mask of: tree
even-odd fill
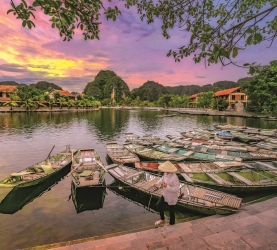
[[[251,81],[246,83],[241,86],[245,90],[250,102],[248,106],[256,107],[255,111],[259,111],[265,113],[270,113],[277,116],[277,61],[272,61],[269,65],[263,66],[259,68],[259,72]]]
[[[226,100],[220,97],[221,98],[216,99],[218,98],[214,98],[213,103],[213,108],[219,110],[217,111],[222,111],[227,109],[229,105],[229,102]]]
[[[13,107],[17,107],[18,105],[19,104],[15,101],[19,99],[19,97],[15,94],[14,93],[10,95],[10,101],[5,102],[3,105],[4,106],[9,106],[10,108],[11,111]]]
[[[198,107],[203,108],[210,108],[212,105],[214,93],[210,91],[211,92],[206,92],[198,94]]]
[[[170,50],[168,56],[173,56],[177,62],[186,57],[194,55],[193,59],[197,64],[202,60],[208,65],[220,62],[223,66],[233,63],[233,59],[238,55],[239,51],[250,45],[256,45],[266,40],[271,45],[276,37],[277,17],[272,13],[277,7],[277,0],[239,0],[229,1],[221,0],[217,1],[209,0],[185,0],[181,1],[177,0],[162,0],[158,1],[150,0],[121,0],[126,4],[119,4],[121,8],[128,8],[135,6],[142,20],[146,20],[148,24],[153,23],[155,19],[162,20],[161,26],[163,35],[167,40],[170,36],[168,30],[178,27],[190,33],[190,39],[187,45],[180,45],[177,51]],[[35,27],[34,18],[35,9],[39,8],[43,10],[45,15],[49,15],[52,28],[57,28],[64,41],[68,41],[72,39],[76,29],[81,30],[85,40],[90,39],[99,39],[100,25],[100,15],[103,14],[108,19],[116,20],[121,13],[119,7],[100,0],[32,0],[29,6],[25,0],[20,0],[20,4],[17,5],[11,0],[11,9],[6,13],[12,13],[18,18],[22,20],[22,26],[30,29]],[[255,69],[253,65],[245,64],[245,66],[250,67],[250,73],[254,73]]]

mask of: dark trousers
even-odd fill
[[[174,225],[175,223],[175,205],[169,205],[164,201],[164,197],[162,196],[161,196],[158,201],[157,204],[156,203],[160,216],[161,220],[165,220],[164,212],[164,208],[165,204],[167,204],[169,213],[170,215],[170,225]]]

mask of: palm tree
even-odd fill
[[[18,105],[19,104],[15,101],[19,99],[19,97],[15,94],[11,94],[10,97],[10,101],[5,102],[3,105],[6,106],[10,106],[10,110],[13,110],[12,107],[17,107]]]
[[[26,107],[27,112],[30,108],[35,107],[37,106],[35,102],[31,99],[28,99],[22,102],[24,103],[20,106],[22,107]]]

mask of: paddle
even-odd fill
[[[44,160],[47,161],[48,160],[55,146],[56,145],[54,145],[51,150],[46,159]]]
[[[94,161],[101,167],[103,168],[105,172],[108,172],[101,162],[98,160]]]

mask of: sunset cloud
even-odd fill
[[[52,29],[46,16],[42,15],[40,11],[36,11],[36,28],[30,30],[21,26],[21,21],[16,19],[12,14],[6,15],[7,11],[10,7],[10,0],[5,0],[1,2],[0,17],[0,81],[15,81],[28,84],[43,80],[55,83],[67,90],[81,92],[88,82],[92,81],[100,70],[112,70],[126,82],[130,89],[137,88],[150,79],[166,86],[213,84],[217,81],[225,80],[236,81],[243,77],[247,77],[247,69],[231,66],[222,68],[221,65],[215,65],[205,68],[204,63],[195,64],[191,57],[185,58],[179,63],[175,62],[173,57],[165,56],[170,49],[176,49],[185,44],[190,35],[178,29],[170,30],[171,39],[166,40],[162,35],[159,19],[148,26],[146,22],[142,22],[134,9],[128,10],[122,10],[122,14],[116,22],[106,21],[103,16],[100,34],[100,40],[84,41],[79,31],[70,42],[63,42],[56,29]],[[274,43],[270,49],[266,49],[266,45],[252,46],[241,52],[236,59],[236,63],[256,62],[266,64],[275,59],[276,43]]]

